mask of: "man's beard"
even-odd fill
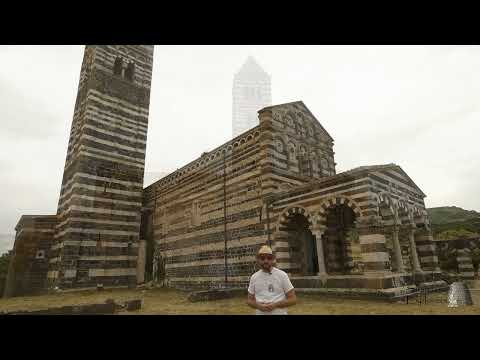
[[[272,268],[273,265],[272,264],[264,263],[262,264],[261,265],[262,269],[268,271]]]

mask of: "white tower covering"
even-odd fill
[[[232,135],[235,137],[248,130],[258,125],[258,116],[257,111],[272,104],[271,93],[271,78],[258,64],[250,55],[246,61],[234,78],[232,96],[233,94],[232,119]]]

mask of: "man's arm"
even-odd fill
[[[296,290],[292,289],[290,291],[286,293],[286,299],[278,302],[266,304],[265,306],[267,310],[267,311],[271,311],[275,309],[276,308],[285,308],[296,304],[297,300],[296,296],[295,291]]]
[[[287,274],[286,273],[282,273],[282,286],[284,290],[286,297],[286,299],[269,305],[273,307],[274,308],[285,308],[296,304],[297,300],[297,299],[294,288]]]
[[[278,302],[274,303],[274,306],[277,308],[282,308],[289,307],[296,304],[297,303],[297,299],[296,294],[294,289],[292,289],[287,293],[286,294],[286,299]]]
[[[247,304],[249,306],[252,308],[262,311],[269,311],[271,310],[267,310],[266,305],[260,304],[262,303],[257,303],[256,300],[255,295],[248,293]]]

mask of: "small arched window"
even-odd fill
[[[275,143],[276,150],[280,153],[283,153],[284,151],[284,146],[283,142],[279,139],[277,139]]]
[[[130,62],[127,67],[126,71],[125,72],[125,78],[130,81],[133,81],[135,69],[135,64],[132,62]]]
[[[300,156],[305,157],[307,152],[304,146],[301,146],[300,148],[300,152],[299,154]]]
[[[322,158],[320,163],[323,174],[330,174],[328,163],[326,159],[324,158]]]
[[[117,57],[115,60],[114,64],[114,68],[113,71],[114,75],[121,75],[123,63],[123,61],[121,57]]]

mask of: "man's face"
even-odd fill
[[[257,257],[259,265],[262,269],[266,271],[270,271],[273,265],[274,261],[274,256],[270,254],[261,254]]]

